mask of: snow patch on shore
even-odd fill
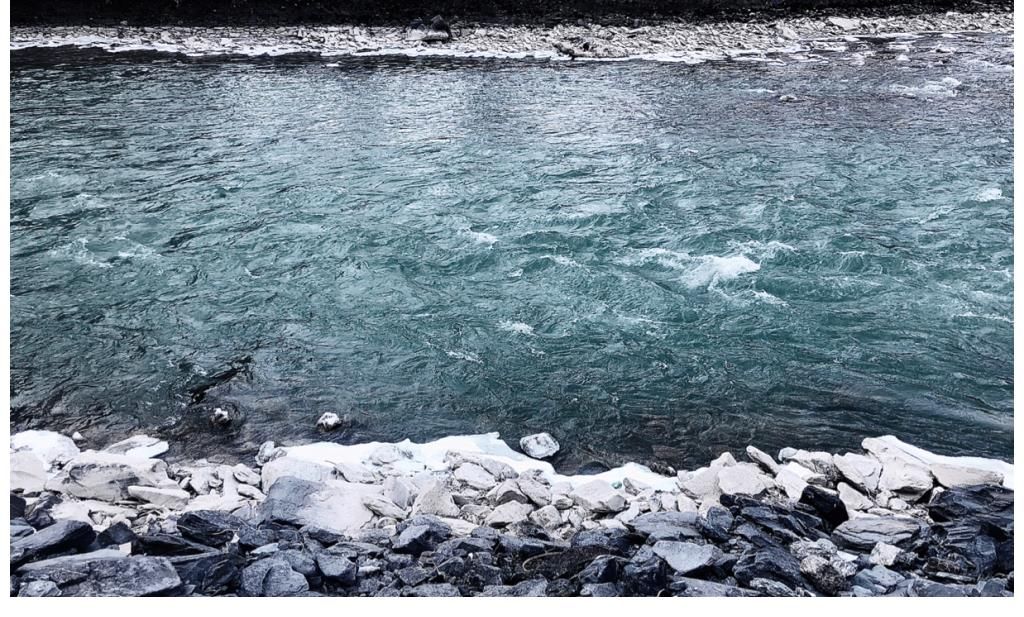
[[[627,478],[641,482],[658,490],[669,491],[678,490],[674,477],[659,475],[643,465],[632,463],[595,475],[573,475],[569,476],[558,474],[550,463],[534,459],[515,451],[500,439],[498,432],[475,435],[452,436],[421,444],[415,443],[407,439],[393,444],[407,457],[392,464],[394,468],[408,474],[414,474],[424,470],[437,471],[448,469],[444,456],[451,451],[485,456],[507,464],[520,474],[528,470],[539,470],[552,482],[567,482],[576,487],[598,479],[610,482],[620,482]],[[308,462],[323,465],[347,464],[354,465],[369,465],[371,455],[380,448],[391,444],[380,442],[347,445],[325,442],[283,448],[289,456]]]

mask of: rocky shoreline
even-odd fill
[[[745,21],[695,22],[679,21],[652,23],[636,20],[630,25],[605,26],[581,21],[549,27],[541,25],[489,25],[467,22],[444,23],[444,28],[422,22],[403,27],[329,26],[243,27],[15,27],[11,29],[10,49],[69,46],[104,49],[111,52],[150,51],[197,56],[226,55],[261,56],[308,54],[328,57],[355,55],[435,55],[463,57],[524,57],[546,59],[653,59],[691,62],[752,56],[776,52],[794,53],[833,50],[853,40],[905,33],[1008,33],[1013,31],[1013,12],[997,10],[990,12],[959,13],[883,14],[864,17],[843,17],[832,15],[796,15]]]
[[[785,448],[776,457],[749,446],[742,461],[726,452],[702,468],[666,476],[634,463],[593,475],[559,476],[550,464],[509,448],[496,434],[451,437],[424,444],[378,442],[346,446],[326,442],[290,447],[264,443],[249,464],[165,463],[168,443],[141,434],[99,450],[83,449],[81,441],[48,431],[25,431],[11,437],[11,596],[668,596],[1013,596],[1013,464],[989,459],[937,456],[888,436],[863,440],[863,452],[835,454]],[[549,456],[559,446],[544,434],[524,437],[520,445],[535,456]]]

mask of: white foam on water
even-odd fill
[[[758,271],[761,267],[759,264],[742,255],[723,257],[707,255],[694,258],[698,265],[683,276],[683,280],[689,287],[699,287],[716,283],[720,281],[734,279],[742,275]]]
[[[764,290],[752,290],[751,293],[758,301],[768,304],[778,306],[789,307],[788,303],[774,295]]]
[[[498,236],[484,232],[478,232],[467,230],[464,233],[472,239],[475,243],[490,246],[498,242]]]
[[[534,336],[534,328],[526,323],[516,321],[504,320],[498,323],[499,329],[519,335]]]
[[[954,315],[955,318],[962,318],[981,319],[1005,322],[1006,323],[1013,324],[1013,319],[1002,316],[993,314],[979,314],[969,311],[968,312],[960,313]]]
[[[721,281],[734,279],[742,275],[758,271],[761,265],[742,254],[724,256],[708,255],[692,256],[688,253],[661,248],[649,248],[636,251],[631,255],[619,261],[627,265],[636,265],[654,261],[665,268],[682,271],[681,280],[688,287],[695,288],[713,285]]]
[[[88,249],[89,238],[79,238],[67,244],[57,248],[48,251],[48,255],[57,258],[69,258],[77,263],[105,269],[112,268],[112,264],[100,259]]]
[[[908,98],[935,99],[948,98],[957,97],[959,87],[963,84],[958,80],[951,77],[946,77],[938,81],[928,81],[919,86],[914,86],[896,85],[892,86],[892,91],[901,96]]]
[[[561,265],[565,266],[578,268],[583,266],[580,263],[568,257],[560,255],[544,255],[543,258],[549,259]]]
[[[771,259],[781,252],[797,252],[797,249],[793,246],[780,241],[769,241],[765,242],[756,240],[737,243],[729,243],[735,250],[744,254],[752,254],[761,259]]]
[[[483,364],[483,362],[479,357],[479,356],[471,352],[454,350],[445,350],[446,354],[450,357],[478,364]]]
[[[980,191],[974,196],[974,200],[980,202],[988,202],[998,200],[1003,198],[1003,194],[1000,188],[996,187],[989,187]]]

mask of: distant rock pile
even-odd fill
[[[1013,465],[987,459],[939,457],[889,437],[864,439],[864,452],[838,455],[786,448],[775,457],[749,446],[744,463],[725,453],[703,468],[666,478],[635,464],[591,476],[559,476],[550,465],[513,451],[492,435],[449,438],[428,444],[319,444],[282,448],[269,441],[259,449],[254,465],[168,464],[156,457],[167,451],[166,442],[140,435],[99,450],[80,450],[74,441],[57,433],[31,431],[11,437],[11,594],[25,596],[143,596],[148,595],[345,596],[810,596],[814,595],[1003,596],[1013,595]]]

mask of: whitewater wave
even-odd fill
[[[996,187],[989,187],[980,191],[974,196],[974,200],[980,202],[986,202],[995,201],[1003,198],[1003,194],[1000,188]]]
[[[449,350],[445,350],[448,356],[457,359],[477,364],[483,364],[483,362],[478,355],[467,351]]]
[[[952,77],[946,77],[938,81],[929,81],[919,86],[894,85],[892,89],[896,94],[908,98],[936,99],[957,97],[962,82]]]
[[[583,266],[580,263],[568,257],[560,255],[543,255],[542,258],[551,260],[559,264],[564,266],[578,268]]]
[[[665,268],[682,271],[681,281],[688,287],[693,288],[716,286],[719,282],[735,279],[743,275],[758,272],[761,268],[761,261],[773,259],[781,252],[796,252],[796,247],[777,241],[746,241],[731,243],[732,253],[724,256],[712,255],[692,255],[686,252],[659,248],[642,249],[619,261],[627,265],[638,265],[654,262]]]
[[[954,318],[958,318],[981,319],[997,321],[1013,324],[1013,319],[1002,316],[993,314],[979,314],[969,311],[968,312],[960,313],[954,315]]]
[[[534,328],[526,323],[508,320],[504,320],[498,323],[499,329],[519,335],[532,336],[534,335]]]
[[[81,264],[101,268],[111,268],[113,264],[101,259],[88,248],[89,238],[78,238],[60,247],[48,251],[48,255],[57,258],[69,258],[75,262]]]
[[[498,237],[492,234],[484,232],[479,232],[467,230],[463,233],[471,238],[475,243],[490,246],[498,242]]]

